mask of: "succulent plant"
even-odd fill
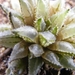
[[[3,46],[7,47],[11,47],[13,50],[10,56],[8,63],[8,68],[6,71],[6,75],[22,75],[23,73],[26,69],[28,66],[28,75],[36,75],[43,64],[46,63],[53,67],[58,69],[63,68],[71,69],[75,70],[75,64],[73,60],[73,58],[75,55],[75,14],[75,7],[71,9],[67,9],[65,5],[65,0],[58,0],[54,1],[46,0],[10,0],[12,8],[8,8],[3,5],[0,5],[1,8],[5,11],[9,18],[9,24],[0,25],[0,45]]]

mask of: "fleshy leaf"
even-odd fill
[[[12,29],[11,25],[7,24],[0,24],[0,32],[7,31],[7,30],[11,30]]]
[[[0,4],[0,6],[4,12],[8,15],[10,12],[15,16],[21,16],[21,14],[15,10],[14,10],[10,8]]]
[[[62,40],[66,39],[75,35],[75,23],[71,23],[69,24],[64,26],[60,31],[58,35],[58,39]]]
[[[51,26],[51,22],[50,19],[48,19],[45,21],[46,25],[46,30],[50,30]]]
[[[27,0],[29,4],[29,6],[31,10],[32,14],[31,12],[31,16],[33,20],[33,24],[34,24],[35,16],[36,9],[37,1],[39,0]],[[25,12],[26,12],[26,11],[25,10]]]
[[[50,45],[49,49],[53,50],[54,51],[58,51],[60,53],[64,53],[65,55],[65,53],[73,55],[74,54],[75,56],[75,50],[73,46],[71,46],[73,45],[69,43],[64,41],[57,41],[57,42],[51,45]]]
[[[75,35],[71,37],[70,37],[64,40],[70,42],[71,43],[75,43]]]
[[[37,3],[37,0],[28,0],[28,1],[32,7],[31,6],[32,10],[36,7]]]
[[[28,75],[37,75],[38,72],[43,64],[43,62],[41,58],[38,57],[36,58],[29,59],[29,71]]]
[[[31,7],[29,2],[27,1],[29,0],[19,0],[20,5],[22,14],[26,24],[29,25],[33,25],[33,15]]]
[[[10,0],[11,5],[13,9],[21,13],[20,4],[19,5],[19,0]]]
[[[26,69],[27,65],[28,61],[27,63],[27,58],[23,58],[21,59],[15,60],[10,63],[8,63],[8,67],[6,71],[6,75],[20,75],[24,74],[24,73]]]
[[[50,21],[51,19],[51,31],[53,32],[56,26],[57,29],[57,31],[56,35],[58,33],[61,28],[63,24],[63,22],[67,13],[68,13],[68,10],[65,10],[64,12],[53,14],[55,15],[51,16]]]
[[[73,69],[75,70],[75,64],[73,58],[69,56],[64,54],[62,55],[63,54],[58,54],[59,60],[59,61],[64,68]]]
[[[19,27],[22,26],[24,26],[24,22],[22,16],[21,18],[21,13],[20,13],[15,10],[9,8],[2,5],[0,5],[0,6],[3,10],[6,14],[7,13],[8,16],[9,14],[9,19],[11,23],[13,28]],[[22,25],[20,25],[20,24],[21,24]]]
[[[65,4],[65,0],[50,0],[50,15],[53,16],[51,15],[55,14],[59,12],[62,12],[64,10]]]
[[[54,34],[58,33],[57,32],[57,27],[54,27],[53,31],[51,32]]]
[[[75,49],[75,43],[71,43],[73,46]]]
[[[49,8],[50,4],[50,0],[37,0],[36,10],[35,17],[36,15],[36,19],[40,17],[42,17],[44,19],[48,19],[49,17],[50,12]]]
[[[41,39],[39,39],[42,46],[46,47],[55,42],[56,38],[54,35],[54,33],[53,35],[50,31],[46,31],[44,32],[40,32],[39,34],[39,38]]]
[[[9,15],[10,21],[13,27],[13,28],[17,28],[23,26],[24,26],[24,21],[22,17],[20,16],[15,15],[15,16],[11,13],[9,13]]]
[[[41,46],[37,44],[33,44],[29,46],[29,49],[32,54],[36,57],[40,57],[44,52],[42,46]]]
[[[0,32],[0,44],[1,46],[10,47],[12,48],[15,44],[21,41],[21,40],[18,36],[13,34],[9,29],[8,31]]]
[[[57,67],[55,66],[60,67],[61,67],[61,64],[60,64],[58,56],[54,53],[50,51],[46,51],[42,56],[42,58],[48,62],[48,64],[56,65],[54,66]]]
[[[74,16],[75,12],[75,7],[73,7],[73,8],[69,10],[68,14],[66,16],[64,21],[64,25],[67,25],[71,23],[75,23],[75,14]]]
[[[35,28],[34,28],[30,26],[25,26],[18,28],[12,31],[16,34],[20,36],[18,37],[24,38],[22,39],[28,42],[36,42],[37,40],[36,39],[38,35],[36,34],[38,34]]]
[[[36,30],[40,32],[40,31],[44,31],[46,27],[46,25],[43,18],[40,18],[35,21],[35,25],[34,25],[36,29]]]
[[[28,50],[24,42],[22,40],[21,42],[16,44],[14,47],[9,59],[9,63],[10,62],[14,60],[26,57],[28,54]]]

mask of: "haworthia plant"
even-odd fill
[[[8,8],[2,5],[0,5],[0,6],[4,11],[7,15],[8,15],[10,24],[1,24],[0,27],[0,45],[3,46],[7,47],[11,47],[13,50],[10,56],[8,63],[8,68],[6,71],[6,75],[23,75],[23,74],[27,67],[28,67],[28,75],[37,75],[37,74],[41,67],[44,63],[48,63],[50,65],[55,68],[64,68],[71,69],[75,70],[75,64],[73,61],[73,56],[75,56],[75,15],[74,17],[75,11],[75,7],[71,9],[66,9],[65,2],[65,0],[58,0],[54,1],[46,0],[16,0],[14,3],[13,0],[10,0],[12,8]],[[17,9],[16,7],[17,5]]]

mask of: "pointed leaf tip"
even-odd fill
[[[40,32],[40,31],[44,31],[46,27],[46,24],[43,18],[40,18],[36,20],[35,23],[34,28],[35,26],[36,30]]]
[[[28,42],[37,42],[38,33],[35,28],[34,28],[30,26],[24,26],[19,28],[18,28],[14,30],[13,29],[13,33],[17,34],[18,36],[19,34],[19,38],[20,37],[24,40]]]
[[[71,56],[63,54],[63,55],[61,54],[57,54],[59,58],[59,61],[64,68],[69,69],[75,70],[75,64],[73,58]]]
[[[61,67],[61,64],[60,64],[58,56],[54,53],[50,51],[46,51],[42,56],[42,58],[48,62],[50,64],[52,64],[57,67]]]
[[[73,45],[68,42],[62,41],[57,41],[57,42],[53,44],[48,48],[54,51],[56,51],[60,53],[68,54],[73,56],[74,54],[75,56],[75,48],[72,46]]]
[[[55,42],[56,38],[54,35],[55,34],[53,34],[49,31],[43,31],[45,32],[40,32],[39,34],[40,42],[42,46],[46,47]]]
[[[40,57],[44,52],[42,46],[41,46],[37,44],[33,44],[29,46],[29,49],[32,54],[36,57]]]
[[[15,60],[23,58],[27,56],[28,54],[28,49],[26,47],[24,42],[22,40],[21,42],[16,44],[14,47],[9,59],[9,62],[11,62]]]

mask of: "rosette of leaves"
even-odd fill
[[[56,68],[60,68],[75,69],[75,63],[73,62],[73,58],[75,55],[75,14],[75,7],[71,9],[66,9],[65,6],[65,1],[63,0],[58,0],[51,2],[53,1],[47,0],[15,0],[17,1],[11,0],[12,9],[6,7],[2,5],[0,5],[1,8],[5,11],[9,18],[9,24],[0,25],[0,45],[7,47],[9,47],[13,48],[13,50],[9,59],[8,64],[8,68],[6,71],[6,75],[22,75],[25,71],[28,66],[28,75],[36,75],[43,64],[43,63],[47,63],[53,67]]]

